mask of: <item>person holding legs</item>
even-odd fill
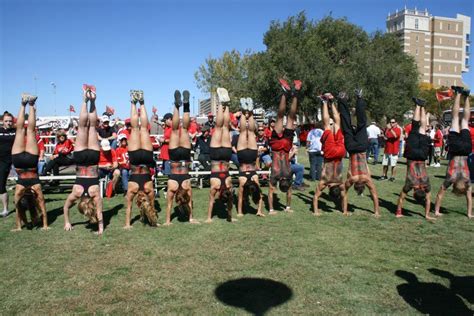
[[[38,214],[39,209],[41,213],[43,225],[42,229],[47,231],[48,227],[45,203],[37,168],[39,157],[39,152],[36,137],[35,126],[36,128],[36,111],[35,104],[37,97],[23,93],[20,109],[17,120],[15,140],[12,149],[12,161],[18,176],[15,192],[16,222],[16,227],[13,231],[20,231],[22,228],[22,223],[28,225],[28,221],[26,215],[26,210],[29,209],[31,214],[32,225],[37,225],[39,221]],[[25,126],[25,107],[29,103],[29,114],[26,129]],[[25,140],[25,131],[26,133],[26,143]]]
[[[321,97],[322,103],[322,109],[324,132],[321,139],[323,145],[322,149],[324,153],[324,161],[321,179],[317,185],[313,199],[313,211],[316,216],[321,215],[318,205],[319,198],[326,187],[329,187],[330,195],[335,201],[341,202],[344,215],[349,215],[347,208],[347,201],[344,183],[342,173],[342,160],[345,156],[346,152],[344,145],[344,137],[340,128],[341,121],[339,113],[334,103],[332,102],[334,98],[329,92]],[[327,102],[331,102],[331,106],[333,117],[333,123],[330,122],[330,116]]]
[[[129,159],[131,168],[131,174],[129,180],[126,198],[127,202],[126,217],[124,229],[131,229],[131,216],[133,201],[136,196],[136,203],[140,211],[141,220],[144,222],[146,216],[151,227],[158,227],[157,219],[158,219],[154,204],[155,193],[151,176],[150,168],[154,168],[156,164],[153,158],[153,147],[148,128],[149,123],[144,101],[143,91],[139,90],[130,90],[131,100],[131,131],[128,146]],[[140,103],[140,112],[137,111],[136,103]]]
[[[189,168],[191,164],[191,143],[188,131],[190,120],[190,104],[189,102],[190,94],[188,90],[183,91],[183,102],[181,102],[181,95],[180,91],[176,90],[174,95],[175,99],[175,106],[172,119],[172,129],[169,141],[169,154],[171,170],[167,184],[168,188],[166,197],[167,201],[166,218],[165,225],[171,225],[171,211],[174,197],[177,203],[189,216],[189,223],[200,223],[193,218],[193,213],[192,190],[189,172]],[[183,121],[180,127],[179,107],[183,104]]]
[[[298,101],[298,96],[303,83],[299,80],[294,80],[293,90],[285,80],[281,79],[279,81],[284,92],[281,97],[278,110],[277,117],[274,127],[271,133],[271,137],[269,143],[272,153],[272,162],[270,176],[268,196],[269,208],[269,214],[272,215],[278,213],[274,210],[273,199],[273,195],[277,185],[278,185],[281,192],[286,193],[286,205],[285,212],[292,212],[291,205],[292,190],[291,188],[293,175],[291,170],[290,159],[290,152],[293,146],[293,140],[295,132],[295,126]],[[287,116],[286,126],[284,128],[283,123],[286,107],[286,101],[291,96],[291,103],[289,112]]]
[[[211,137],[210,148],[211,169],[210,182],[210,187],[208,213],[206,223],[212,223],[212,213],[217,193],[219,193],[220,199],[226,203],[227,209],[227,221],[233,221],[232,216],[233,199],[232,184],[231,178],[229,174],[229,164],[232,154],[231,141],[229,129],[230,118],[229,107],[222,104],[230,101],[227,90],[223,88],[218,88],[217,91],[219,102],[214,130]]]
[[[103,234],[102,198],[100,194],[98,167],[100,151],[96,127],[97,125],[97,115],[95,102],[96,98],[96,90],[94,86],[88,85],[83,85],[84,99],[79,116],[78,129],[75,144],[74,160],[76,164],[76,179],[71,192],[67,198],[63,209],[65,224],[64,229],[70,232],[73,228],[69,220],[69,210],[79,199],[78,208],[80,212],[89,218],[90,223],[98,223],[98,235]],[[87,105],[88,101],[90,103],[88,112]]]
[[[468,162],[468,157],[472,150],[471,136],[469,130],[469,121],[471,113],[470,109],[469,96],[470,91],[466,90],[461,87],[453,86],[452,89],[456,92],[455,101],[452,110],[452,120],[451,127],[449,131],[448,140],[449,147],[448,149],[449,161],[445,179],[438,192],[435,205],[435,216],[441,216],[440,209],[443,197],[449,187],[453,184],[453,193],[460,196],[465,195],[467,204],[467,214],[468,218],[473,218],[472,211],[472,200]],[[464,110],[460,126],[458,118],[461,98],[461,94],[465,97]]]
[[[374,214],[376,217],[380,216],[378,196],[375,186],[371,178],[371,174],[367,164],[367,151],[369,147],[369,140],[367,130],[367,119],[365,111],[366,103],[362,98],[362,90],[356,90],[356,109],[357,125],[355,129],[352,125],[351,118],[348,106],[347,94],[343,92],[339,93],[338,104],[340,113],[342,130],[344,134],[345,149],[349,152],[350,165],[347,174],[347,179],[345,183],[346,198],[348,189],[353,185],[358,195],[362,195],[365,188],[367,186],[371,194],[374,206]]]
[[[253,104],[244,103],[242,111],[243,113],[240,117],[240,132],[237,145],[237,154],[240,165],[239,168],[239,179],[238,206],[237,208],[238,216],[243,216],[243,201],[249,201],[249,196],[251,196],[254,203],[258,205],[256,216],[265,216],[262,211],[263,205],[263,195],[260,187],[258,174],[257,173],[257,166],[258,152],[257,141],[255,131],[257,124],[253,116]]]
[[[427,120],[424,105],[426,101],[414,97],[415,107],[414,116],[412,122],[412,128],[406,140],[404,156],[407,160],[407,170],[405,184],[399,196],[396,217],[403,217],[402,210],[403,202],[409,192],[414,189],[414,197],[416,201],[425,205],[425,218],[429,220],[434,219],[430,217],[431,197],[431,187],[428,175],[426,169],[426,160],[429,154],[431,141],[431,137],[426,134]]]

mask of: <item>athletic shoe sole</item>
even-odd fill
[[[220,103],[223,103],[230,102],[230,97],[229,99],[228,91],[224,88],[217,88],[217,92],[218,98]]]
[[[250,97],[246,99],[247,109],[249,111],[253,111],[254,107],[252,97],[251,99]]]
[[[279,82],[282,88],[285,93],[289,93],[291,90],[291,88],[287,81],[281,78],[280,77]]]
[[[180,107],[182,103],[181,98],[181,94],[179,90],[175,90],[174,95],[175,102],[174,103],[176,107]]]
[[[184,90],[183,93],[183,103],[189,103],[190,97],[190,92],[188,90]]]
[[[302,86],[302,81],[300,80],[294,80],[294,87],[296,91],[300,91]]]

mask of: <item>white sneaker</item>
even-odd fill
[[[436,163],[435,166],[435,167],[439,168],[437,167],[441,167],[440,163]]]
[[[217,93],[219,101],[222,105],[222,103],[230,102],[230,97],[229,99],[228,91],[224,88],[217,88]]]
[[[245,98],[240,98],[240,103],[241,107],[243,110],[247,110],[247,99]]]
[[[9,213],[8,210],[3,210],[2,214],[1,212],[0,215],[3,217],[7,217]]]
[[[247,110],[249,111],[253,111],[254,107],[252,97],[251,99],[250,97],[246,99],[247,106]]]
[[[433,163],[429,166],[431,167],[435,167],[436,165],[436,163]]]

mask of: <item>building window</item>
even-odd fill
[[[441,71],[441,65],[438,65],[438,71],[442,72]]]
[[[447,29],[449,32],[450,28],[450,23],[448,23],[447,25]]]
[[[459,25],[460,24],[456,23],[456,32],[460,31],[459,30]]]
[[[439,38],[439,44],[442,44],[442,38]]]
[[[470,60],[467,58],[465,58],[465,66],[468,67],[469,65],[468,61]]]
[[[415,29],[419,30],[418,29],[419,27],[419,20],[417,19],[415,19]]]
[[[440,22],[439,27],[440,31],[441,30],[443,29],[443,25],[442,22]]]
[[[458,57],[458,56],[457,52],[454,53],[455,59],[459,58]]]
[[[470,34],[466,34],[466,41],[469,41],[470,37]]]
[[[469,54],[469,46],[466,46],[466,54]]]
[[[458,40],[456,38],[455,42],[455,46],[458,46]]]
[[[455,65],[454,68],[454,72],[457,72],[457,65]]]
[[[441,79],[438,79],[438,85],[441,85]]]

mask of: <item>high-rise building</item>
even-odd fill
[[[210,98],[202,100],[199,100],[199,108],[198,112],[199,116],[206,116],[210,113],[214,114],[215,115],[217,111],[217,103],[218,105],[217,94],[213,91]]]
[[[470,17],[458,13],[455,18],[432,16],[427,10],[421,11],[414,9],[405,9],[388,15],[386,23],[387,32],[397,34],[402,42],[404,51],[414,57],[418,66],[421,83],[429,83],[435,87],[457,85],[464,85],[462,78],[462,72],[469,72],[470,38]]]

